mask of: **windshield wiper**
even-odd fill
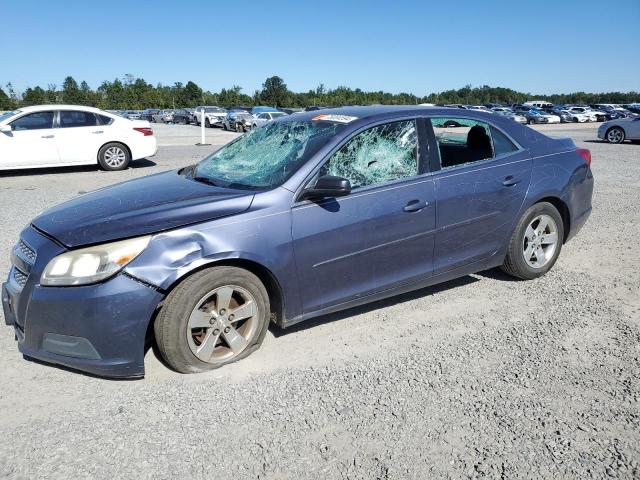
[[[218,187],[222,186],[220,183],[208,177],[192,175],[191,178],[196,181],[207,184],[213,186],[218,186]]]

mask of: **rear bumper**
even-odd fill
[[[29,270],[26,282],[17,282],[14,273],[16,267],[12,267],[8,281],[2,285],[2,301],[5,323],[14,328],[19,350],[25,356],[106,377],[138,377],[144,375],[144,352],[147,329],[157,307],[165,295],[160,292],[122,273],[102,283],[77,287],[43,287],[39,285],[39,279],[45,264],[62,249],[30,228],[26,228],[22,236],[37,254],[36,260]]]
[[[156,155],[158,149],[157,145],[157,141],[155,136],[147,136],[140,140],[134,144],[130,144],[129,146],[131,150],[132,160],[137,160],[139,159],[152,157]]]

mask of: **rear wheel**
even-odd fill
[[[529,208],[520,219],[510,240],[505,261],[501,268],[508,274],[521,279],[533,279],[541,276],[548,272],[554,265],[560,253],[564,237],[564,226],[562,218],[557,209],[551,204],[547,202],[541,202]]]
[[[154,324],[155,337],[162,357],[175,370],[182,373],[195,373],[217,368],[248,356],[261,345],[269,324],[269,300],[265,287],[255,275],[243,269],[232,267],[214,267],[195,274],[180,283],[169,295]]]
[[[623,129],[619,127],[613,127],[606,131],[605,137],[608,142],[614,144],[622,143],[625,138],[625,133]]]
[[[100,165],[104,170],[113,171],[122,170],[126,169],[131,159],[129,151],[123,144],[113,142],[105,145],[98,151],[98,161]]]

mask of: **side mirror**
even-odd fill
[[[10,133],[12,130],[12,126],[10,125],[4,125],[0,126],[0,132],[5,133]]]
[[[351,193],[351,185],[349,180],[338,176],[325,175],[318,178],[318,179],[313,187],[306,188],[302,193],[300,200],[311,199],[317,199],[346,196]]]

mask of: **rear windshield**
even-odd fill
[[[269,123],[263,127],[252,130],[235,141],[225,146],[199,163],[194,171],[194,178],[216,185],[231,188],[267,189],[280,185],[304,164],[345,125],[314,121],[279,121]]]

